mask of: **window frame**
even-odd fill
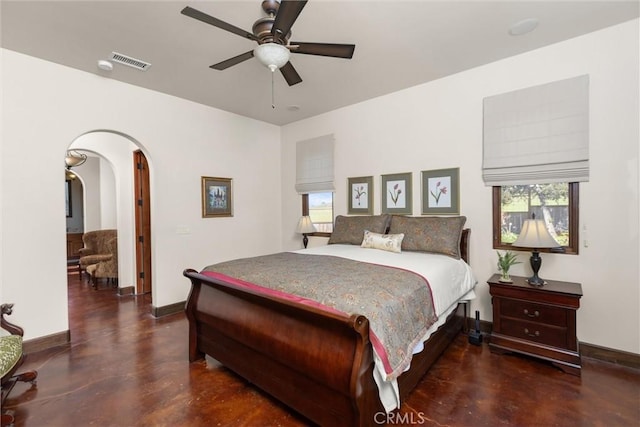
[[[577,255],[579,252],[579,182],[568,182],[568,193],[569,203],[568,207],[569,223],[569,242],[568,246],[563,246],[562,249],[552,248],[547,248],[539,249],[538,252],[551,253],[559,253]],[[492,186],[493,199],[492,204],[493,228],[493,248],[499,250],[522,250],[530,251],[532,248],[521,248],[508,243],[501,242],[501,213],[501,190],[502,186]]]
[[[309,195],[309,193],[302,194],[302,216],[308,216],[309,214]],[[312,233],[307,233],[308,236],[323,237],[331,237],[331,233],[325,232],[314,232]]]

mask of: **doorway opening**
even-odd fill
[[[153,297],[151,277],[152,265],[151,245],[150,170],[148,159],[143,152],[143,147],[134,139],[127,135],[114,131],[100,130],[85,133],[74,140],[68,148],[79,151],[88,155],[88,162],[72,169],[83,182],[83,232],[113,229],[117,230],[117,294],[121,296],[128,295],[146,295],[143,301],[151,306]]]

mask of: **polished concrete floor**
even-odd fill
[[[37,369],[39,373],[37,387],[18,384],[3,407],[13,412],[18,426],[305,426],[308,422],[214,361],[187,363],[187,321],[182,313],[155,319],[150,314],[150,299],[146,297],[118,297],[113,289],[104,283],[95,291],[72,273],[69,277],[70,345],[29,355],[22,370]],[[480,347],[469,345],[464,335],[460,335],[427,374],[403,405],[399,414],[388,418],[389,425],[408,424],[433,426],[640,426],[640,371],[584,358],[582,378],[568,375],[546,363],[518,356],[491,354],[485,344]]]

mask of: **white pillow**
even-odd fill
[[[361,247],[366,248],[373,248],[393,252],[400,253],[402,241],[404,237],[404,233],[398,234],[381,234],[364,230],[364,236]]]

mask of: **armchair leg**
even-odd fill
[[[9,427],[10,426],[12,427],[14,423],[14,418],[13,413],[14,412],[9,410],[1,414],[1,426],[5,426]]]
[[[37,383],[37,375],[38,375],[37,371],[28,371],[23,373],[22,373],[15,376],[16,381],[24,382],[28,382],[32,384],[32,385],[36,385]]]

